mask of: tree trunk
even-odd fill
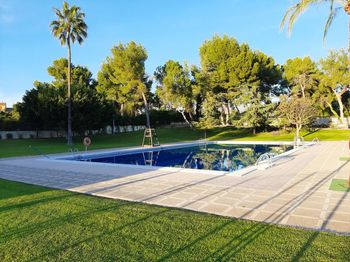
[[[339,120],[339,115],[338,114],[333,108],[332,104],[327,102],[326,103],[335,117],[337,117]]]
[[[223,110],[220,110],[220,121],[222,126],[225,126],[223,114]]]
[[[70,39],[69,36],[67,40],[68,54],[68,72],[67,76],[68,90],[67,104],[68,108],[68,115],[67,119],[68,123],[67,138],[67,142],[68,146],[72,146],[73,142],[72,137],[72,110],[71,91],[71,54]]]
[[[194,118],[192,113],[190,110],[188,113],[190,121],[192,122]]]
[[[302,84],[301,89],[302,93],[302,97],[305,98],[305,88]]]
[[[112,124],[112,133],[114,136],[115,132],[115,111],[116,113],[115,109],[116,111],[115,106],[115,101],[114,100],[112,101],[113,105],[113,109]]]
[[[296,125],[296,139],[299,139],[300,135],[299,137],[300,133],[301,125],[300,127],[297,123]]]
[[[227,126],[229,125],[229,112],[228,107],[226,103],[222,103],[222,109],[223,113],[225,116],[224,125]]]
[[[191,128],[193,128],[193,125],[191,123],[187,118],[185,114],[185,111],[183,110],[178,111],[181,113],[185,121],[189,126]]]
[[[200,95],[198,95],[196,101],[195,119],[198,121],[200,119],[201,115],[201,108],[202,108],[201,106],[203,102],[202,96]]]
[[[339,113],[341,123],[344,124],[344,107],[341,97],[343,97],[339,94],[337,94],[335,90],[333,90],[335,94],[339,107],[339,111],[340,115]]]
[[[145,92],[142,92],[142,96],[144,101],[145,108],[146,120],[146,128],[151,128],[149,113],[149,108],[147,99],[144,93]]]
[[[123,118],[124,114],[124,103],[121,103],[120,106],[120,114]]]

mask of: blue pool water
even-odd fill
[[[230,145],[210,144],[208,145],[200,145],[188,147],[158,150],[158,151],[153,150],[142,152],[110,155],[102,157],[95,156],[91,158],[86,157],[75,160],[84,161],[121,164],[142,165],[168,167],[176,167],[196,169],[227,171],[235,171],[251,165],[255,164],[260,155],[268,152],[271,153],[280,154],[293,148],[291,146],[271,145]]]

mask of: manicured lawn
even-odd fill
[[[249,221],[245,221],[175,209],[101,198],[8,181],[0,180],[0,261],[126,261],[135,260],[142,261],[167,260],[178,261],[203,260],[288,261],[301,259],[307,261],[349,261],[350,253],[350,237],[291,228],[275,226]]]
[[[348,180],[346,179],[333,179],[332,181],[329,189],[333,191],[346,192],[350,192],[350,187],[348,185]]]
[[[218,128],[205,131],[204,130],[184,128],[175,128],[171,129],[157,129],[159,139],[162,144],[167,143],[202,139],[206,137],[210,140],[241,140],[264,141],[292,141],[294,137],[294,133],[278,132],[272,132],[260,133],[253,135],[249,129]],[[29,155],[36,155],[40,152],[46,154],[64,152],[68,151],[65,139],[30,139],[28,140],[0,140],[0,157],[5,157]],[[96,149],[120,147],[135,146],[139,146],[142,140],[143,130],[137,132],[116,134],[112,136],[101,135],[101,136],[92,137],[92,146],[88,149]],[[306,141],[310,141],[317,136],[321,141],[346,140],[350,139],[350,130],[332,130],[324,129],[313,132],[303,132]],[[82,138],[74,138],[76,148],[83,151]],[[28,148],[31,144],[32,149]]]
[[[260,141],[294,141],[294,132],[289,133],[280,131],[270,132],[262,132],[255,135],[247,130],[239,130],[221,130],[221,132],[213,133],[210,138],[212,140],[238,140],[245,141],[243,140]],[[330,141],[349,140],[350,136],[350,130],[321,129],[314,131],[304,131],[300,134],[304,137],[305,141],[311,141],[315,138],[317,138],[321,141]]]

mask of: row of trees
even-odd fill
[[[213,126],[227,126],[231,125],[249,127],[255,132],[257,128],[265,128],[275,119],[280,117],[284,107],[279,105],[281,101],[289,101],[288,97],[302,98],[305,104],[311,105],[315,110],[314,115],[335,116],[342,120],[349,112],[349,93],[347,88],[350,78],[348,67],[347,53],[343,51],[333,51],[325,58],[316,63],[308,57],[291,59],[282,66],[275,63],[274,59],[259,51],[254,51],[246,44],[240,44],[234,38],[215,36],[210,40],[205,41],[200,48],[201,67],[185,64],[171,60],[158,67],[152,76],[145,74],[145,64],[147,53],[144,47],[134,42],[119,44],[111,49],[111,54],[103,63],[97,76],[97,80],[93,79],[92,74],[86,67],[71,65],[73,129],[79,132],[90,129],[98,129],[109,124],[119,116],[130,117],[145,115],[145,124],[150,125],[148,114],[148,110],[172,110],[178,112],[191,127],[195,124],[208,127]],[[67,70],[69,62],[63,58],[55,61],[47,70],[54,80],[50,83],[35,81],[33,89],[27,91],[23,98],[23,102],[17,105],[17,109],[23,121],[33,123],[37,129],[63,129],[67,122],[66,91],[68,83]],[[280,121],[281,126],[292,122]],[[155,92],[151,93],[154,86]]]
[[[146,50],[140,45],[133,42],[118,45],[112,48],[112,53],[103,63],[96,80],[92,78],[92,74],[86,67],[74,66],[71,62],[71,44],[75,42],[82,43],[87,36],[87,26],[84,21],[85,15],[78,7],[64,2],[62,10],[54,9],[57,19],[50,23],[53,35],[68,49],[68,59],[58,59],[47,70],[54,79],[51,83],[34,82],[34,88],[26,93],[22,102],[16,106],[23,122],[32,123],[36,129],[48,128],[61,129],[67,124],[68,145],[72,145],[72,121],[74,130],[81,132],[87,129],[97,129],[107,124],[112,117],[114,125],[118,116],[135,116],[144,114],[146,118],[146,126],[150,127],[149,109],[175,110],[191,127],[196,123],[203,126],[230,125],[251,127],[255,134],[257,128],[265,127],[278,117],[281,121],[277,125],[294,124],[298,132],[302,125],[309,122],[317,115],[334,115],[342,121],[348,109],[349,60],[345,51],[331,52],[328,57],[316,63],[308,57],[288,60],[284,66],[277,65],[273,58],[261,52],[252,50],[247,44],[240,44],[234,38],[214,36],[211,40],[205,41],[200,49],[201,66],[197,67],[171,60],[158,67],[152,77],[145,73]],[[308,6],[325,2],[330,2],[330,14],[325,27],[325,36],[339,8],[335,6],[336,1],[304,1],[300,0],[287,11],[281,26],[287,25],[289,32],[298,17]],[[349,13],[349,1],[340,1],[345,11]],[[155,89],[154,94],[150,91],[154,82]]]

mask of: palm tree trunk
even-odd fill
[[[348,57],[349,67],[350,65],[350,15],[348,15]],[[349,69],[350,71],[350,66]]]
[[[72,110],[71,91],[71,53],[70,40],[69,37],[67,41],[68,53],[68,72],[67,76],[68,90],[67,102],[68,110],[68,115],[67,120],[68,124],[67,137],[67,142],[68,146],[72,146]]]

